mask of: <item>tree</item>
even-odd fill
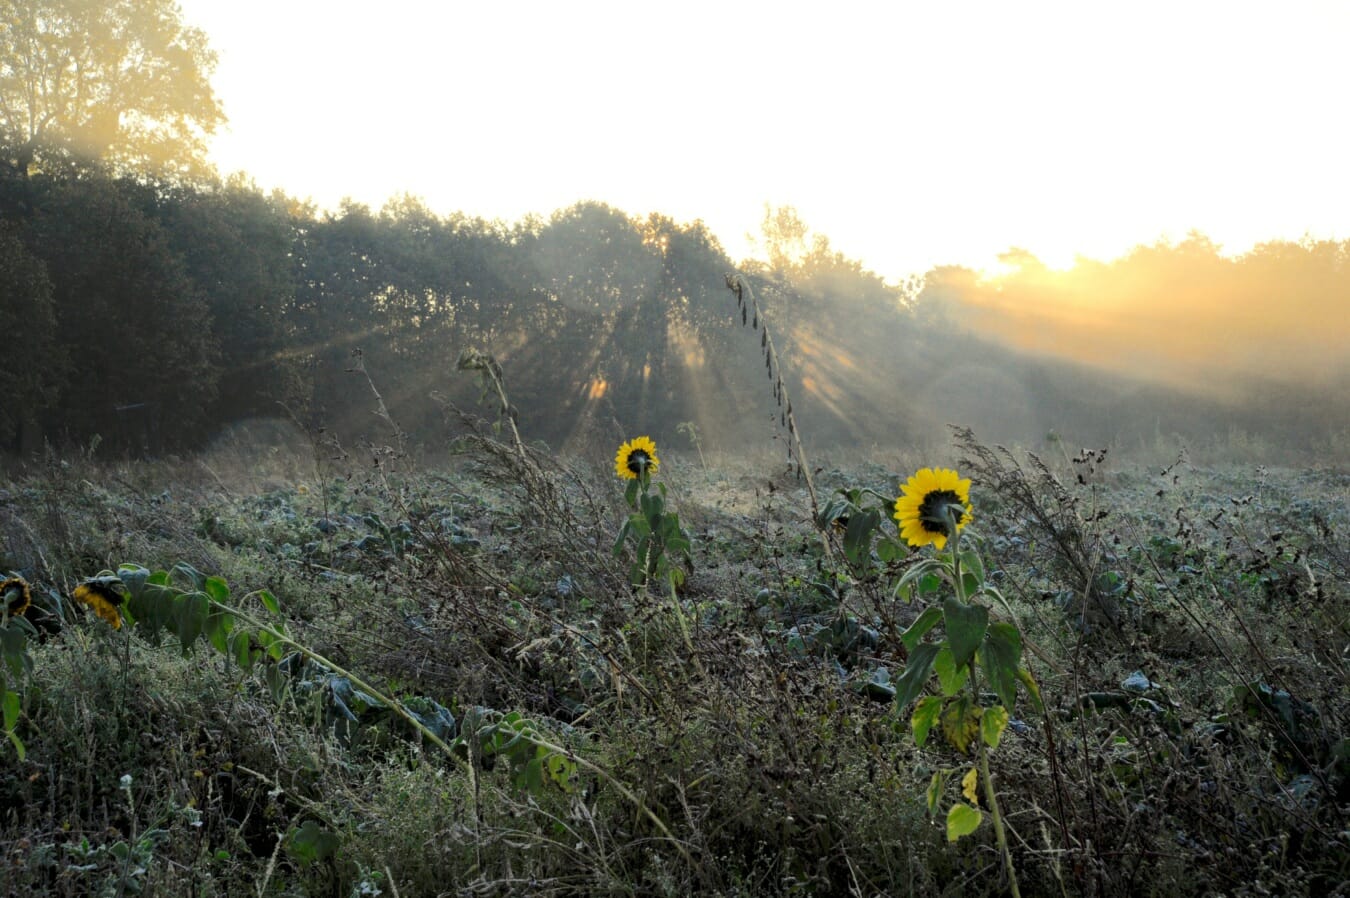
[[[0,153],[23,175],[35,164],[46,168],[78,159],[102,159],[116,169],[190,178],[207,173],[204,138],[226,119],[208,81],[217,61],[201,30],[185,26],[174,0],[0,0]]]
[[[0,334],[4,335],[6,349],[0,356],[0,424],[0,446],[8,443],[36,421],[36,413],[52,405],[64,365],[64,357],[60,355],[55,341],[56,323],[51,284],[44,264],[30,254],[10,224],[0,218],[0,295],[5,299],[0,305]]]
[[[160,199],[153,189],[133,181],[91,177],[80,179],[34,179],[36,199],[30,239],[31,254],[45,264],[57,321],[56,333],[70,356],[71,375],[63,382],[58,414],[45,416],[49,433],[59,429],[67,437],[82,441],[98,434],[118,451],[174,448],[201,440],[219,379],[218,351],[208,306],[154,215]]]

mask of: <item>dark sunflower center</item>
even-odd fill
[[[919,507],[919,518],[924,531],[950,536],[948,516],[958,525],[965,519],[965,509],[958,495],[950,490],[935,490],[926,494]]]
[[[650,456],[645,450],[639,449],[635,449],[631,451],[627,461],[627,469],[633,473],[640,475],[646,468],[650,466]]]

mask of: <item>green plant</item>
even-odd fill
[[[677,432],[685,434],[691,444],[696,450],[699,456],[701,466],[706,470],[707,464],[702,449],[702,441],[701,434],[695,421],[684,421],[677,425]]]
[[[669,584],[672,589],[678,589],[683,584],[687,572],[675,559],[687,565],[691,562],[691,541],[687,532],[681,527],[678,515],[667,507],[667,490],[664,483],[656,482],[652,492],[653,481],[660,464],[655,445],[648,437],[642,436],[621,445],[616,458],[616,473],[629,481],[624,495],[631,513],[621,528],[614,543],[613,552],[617,556],[622,554],[625,544],[631,542],[634,559],[630,569],[630,582],[637,587],[654,581]]]
[[[929,592],[943,582],[952,591],[940,606],[926,608],[900,638],[909,653],[909,664],[896,684],[896,706],[903,709],[918,698],[910,721],[916,743],[922,747],[935,727],[960,754],[975,753],[977,763],[960,777],[963,801],[952,804],[947,813],[947,837],[954,842],[975,830],[982,819],[976,787],[981,784],[1014,897],[1019,894],[1016,872],[988,762],[988,751],[997,748],[1008,724],[1019,681],[1040,709],[1039,689],[1028,670],[1021,666],[1022,636],[1014,623],[990,619],[990,608],[979,600],[991,598],[1006,606],[1002,593],[986,581],[985,567],[977,550],[961,547],[962,532],[974,514],[969,503],[969,480],[962,480],[953,470],[924,468],[911,477],[894,505],[902,539],[917,547],[931,544],[939,551],[911,566],[895,587],[897,595],[913,587]],[[929,811],[936,813],[946,782],[955,771],[939,770],[933,777],[928,790]],[[918,697],[935,672],[940,694]],[[982,678],[993,691],[996,701],[986,704],[981,687]]]

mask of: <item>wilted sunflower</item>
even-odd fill
[[[646,436],[641,436],[621,445],[616,457],[616,473],[621,477],[627,479],[638,479],[645,469],[648,476],[654,475],[659,467],[659,463],[654,442]]]
[[[29,607],[31,603],[31,591],[28,583],[20,577],[11,577],[0,583],[0,602],[3,602],[6,613],[11,616],[17,616],[23,614]]]
[[[970,480],[960,478],[956,471],[945,469],[923,468],[916,472],[902,487],[900,497],[896,499],[894,517],[899,522],[900,534],[911,546],[918,547],[931,543],[939,550],[945,547],[952,518],[959,533],[974,516],[969,501]]]
[[[89,606],[95,613],[115,629],[120,629],[122,625],[122,617],[119,609],[123,600],[121,595],[108,583],[102,579],[90,579],[78,585],[71,595],[77,601]]]

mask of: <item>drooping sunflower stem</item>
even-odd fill
[[[761,347],[764,351],[766,368],[772,381],[775,400],[783,409],[780,413],[780,425],[787,429],[789,437],[789,454],[795,462],[808,490],[811,507],[811,519],[815,522],[828,556],[833,554],[827,530],[819,526],[819,503],[812,476],[811,467],[804,451],[792,406],[781,371],[781,364],[764,316],[752,289],[745,279],[739,274],[726,274],[725,279],[727,287],[735,295],[745,324],[747,310],[753,311],[753,327],[761,331]]]
[[[485,394],[490,386],[499,402],[499,420],[505,420],[512,434],[513,444],[520,459],[528,464],[527,453],[516,424],[517,413],[515,407],[510,403],[505,389],[502,368],[493,356],[470,347],[462,350],[456,365],[457,369],[478,371],[482,379]]]

